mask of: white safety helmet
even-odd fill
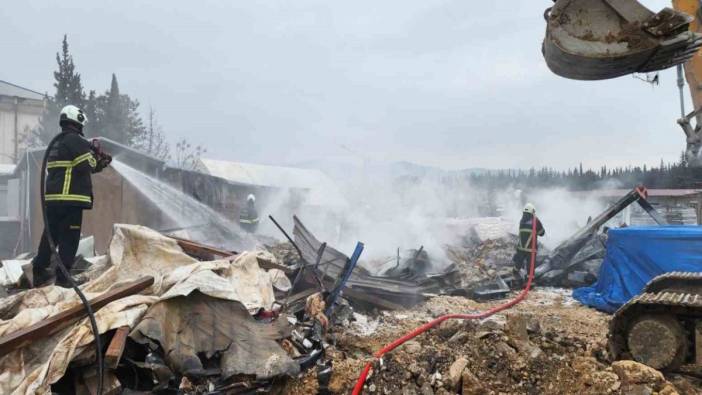
[[[534,215],[536,210],[534,205],[530,203],[527,203],[524,208],[523,212],[526,213],[528,213]]]
[[[60,119],[59,123],[62,125],[63,123],[68,121],[76,123],[82,127],[87,123],[88,119],[84,112],[79,108],[73,105],[67,105],[61,110],[60,115]]]
[[[255,203],[256,198],[255,197],[253,194],[249,194],[247,197],[247,201],[254,203]]]

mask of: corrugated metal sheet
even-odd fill
[[[199,170],[208,174],[239,184],[271,187],[283,189],[301,189],[308,190],[308,204],[347,206],[346,202],[335,183],[327,176],[318,170],[244,163],[207,159],[200,159]]]
[[[43,100],[44,95],[40,93],[17,85],[4,81],[0,80],[0,95],[30,99],[37,100]]]
[[[321,171],[286,167],[243,163],[206,159],[200,159],[205,171],[211,175],[226,179],[232,182],[251,185],[284,188],[292,188],[309,189],[315,187],[325,181],[326,176]]]

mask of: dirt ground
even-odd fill
[[[532,291],[526,301],[505,312],[481,321],[447,321],[406,343],[383,358],[382,364],[376,363],[363,393],[382,394],[574,394],[701,394],[702,390],[699,380],[689,376],[672,375],[664,377],[660,372],[631,361],[612,362],[607,358],[606,341],[609,316],[579,304],[570,297],[570,290],[542,288]],[[374,352],[403,334],[435,317],[451,312],[474,312],[484,310],[502,302],[478,303],[465,297],[435,297],[412,309],[358,316],[355,322],[336,327],[330,337],[332,343],[328,351],[333,360],[333,372],[329,386],[330,392],[337,394],[349,393],[364,365]],[[311,372],[304,377],[289,382],[283,392],[293,394],[310,394],[318,391],[315,373]]]

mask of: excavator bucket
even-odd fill
[[[652,72],[668,68],[686,61],[694,55],[702,45],[702,34],[688,31],[689,23],[693,20],[691,16],[667,7],[656,14],[635,0],[557,0],[552,8],[546,11],[547,28],[542,50],[549,68],[556,74],[567,78],[581,80],[596,80],[612,78],[636,72]]]

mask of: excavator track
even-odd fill
[[[664,371],[677,371],[683,369],[698,368],[702,363],[702,349],[698,350],[702,333],[702,327],[698,322],[702,317],[702,273],[672,272],[657,277],[649,282],[642,293],[623,305],[614,315],[610,324],[609,345],[610,353],[614,359],[632,359]]]
[[[667,290],[675,290],[676,292],[685,293],[685,292],[694,293],[698,291],[702,292],[702,273],[694,272],[670,272],[656,277],[648,282],[644,289],[644,292],[649,293],[655,293]]]

